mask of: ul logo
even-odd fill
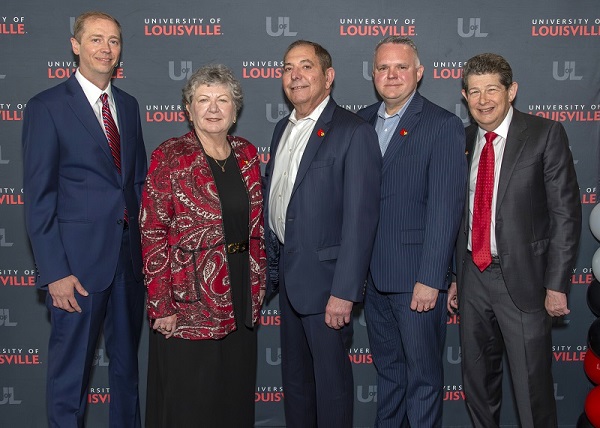
[[[290,113],[287,107],[284,103],[279,103],[276,110],[275,115],[271,103],[266,103],[266,119],[271,123],[276,123],[284,117]]]
[[[366,328],[367,324],[365,316],[364,310],[361,310],[358,317],[358,324]]]
[[[14,388],[12,387],[3,387],[2,390],[2,394],[0,397],[0,405],[8,404],[11,405],[17,405],[21,404],[22,400],[16,400],[15,397],[14,392]]]
[[[11,247],[15,244],[11,242],[7,242],[6,237],[6,232],[4,228],[0,228],[0,247]]]
[[[8,327],[14,327],[18,324],[15,322],[11,322],[10,320],[10,316],[9,309],[0,309],[0,328],[1,326]]]
[[[462,121],[465,125],[470,123],[470,120],[468,112],[466,107],[465,105],[461,103],[457,103],[455,107],[455,113]]]
[[[456,348],[456,352],[454,347],[448,347],[447,350],[447,359],[448,363],[456,365],[461,363],[461,349],[460,347]]]
[[[575,69],[576,65],[575,61],[564,61],[564,68],[561,75],[559,72],[559,62],[554,60],[553,65],[553,78],[558,81],[571,80],[581,80],[583,76],[577,76]]]
[[[282,36],[296,36],[297,32],[290,31],[289,17],[278,17],[277,27],[273,32],[272,17],[266,17],[266,30],[267,34],[273,37]]]
[[[266,348],[265,352],[266,354],[266,361],[268,364],[273,366],[282,364],[281,363],[281,348],[277,348],[274,353],[273,348]]]
[[[369,63],[368,61],[363,61],[363,78],[366,80],[371,81],[372,79],[372,68]]]
[[[2,158],[2,149],[0,145],[0,164],[8,164],[9,162],[9,160],[6,160]]]
[[[469,18],[469,22],[466,32],[463,18],[458,18],[458,22],[457,27],[459,35],[464,38],[475,37],[487,37],[488,33],[481,32],[481,18]]]
[[[74,29],[75,17],[70,17],[70,34],[73,35],[74,33]]]
[[[556,383],[554,383],[554,396],[555,400],[562,400],[564,399],[564,395],[559,395],[558,390],[558,384]]]
[[[174,61],[169,61],[169,76],[172,80],[177,81],[187,79],[191,76],[192,72],[192,61],[180,61],[180,67],[176,70]]]
[[[359,385],[357,388],[357,400],[362,403],[377,402],[377,385],[369,385],[368,390],[364,390],[363,386]]]
[[[93,365],[98,366],[104,367],[109,366],[109,361],[105,354],[105,350],[103,349],[98,349],[97,353],[94,357]]]
[[[570,320],[566,319],[562,320],[563,324],[569,324]],[[577,159],[573,159],[574,166],[578,164],[578,160]],[[571,147],[570,145],[570,150],[572,151]]]

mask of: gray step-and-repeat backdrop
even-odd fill
[[[525,112],[561,121],[569,135],[578,175],[585,225],[596,199],[600,106],[600,9],[597,1],[563,0],[528,1],[516,0],[492,1],[306,0],[302,2],[257,0],[174,1],[3,0],[0,6],[0,421],[1,427],[45,427],[45,376],[49,322],[42,295],[34,287],[35,270],[23,222],[22,158],[20,138],[24,106],[33,95],[68,78],[78,67],[69,43],[74,17],[85,11],[98,8],[115,16],[123,26],[124,50],[113,82],[139,100],[148,155],[165,139],[185,133],[188,127],[181,101],[181,88],[193,70],[206,63],[223,62],[233,69],[245,90],[245,104],[234,133],[250,140],[258,147],[262,163],[268,162],[271,133],[275,123],[290,111],[280,85],[282,54],[289,43],[300,38],[318,41],[332,53],[336,75],[333,95],[338,103],[353,111],[377,101],[370,74],[374,44],[386,35],[406,35],[415,39],[425,71],[420,90],[423,95],[469,122],[466,106],[460,94],[461,65],[472,55],[489,51],[504,55],[512,65],[519,90],[515,106]],[[575,425],[591,385],[583,370],[588,327],[595,318],[586,305],[585,292],[592,279],[591,260],[598,243],[584,226],[579,259],[572,274],[571,313],[553,330],[555,391],[561,428]],[[284,427],[283,405],[284,395],[280,377],[279,312],[277,298],[262,309],[259,337],[259,360],[256,393],[256,426]],[[361,307],[355,309],[355,338],[349,353],[355,372],[355,427],[373,426],[378,391]],[[447,427],[469,426],[460,372],[459,316],[448,317],[447,350],[445,354],[444,423]],[[88,427],[107,427],[110,392],[107,376],[108,359],[102,341],[98,346],[93,377],[89,386]],[[507,380],[502,415],[503,426],[518,425]],[[145,403],[145,377],[147,334],[145,330],[140,349],[142,407]]]

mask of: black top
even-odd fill
[[[249,196],[234,155],[232,150],[229,156],[226,160],[216,160],[207,155],[209,165],[210,165],[220,199],[226,245],[232,243],[247,242],[249,238]],[[252,327],[252,319],[249,280],[249,268],[248,251],[236,254],[227,254],[233,304],[237,326],[240,328],[239,320],[243,320],[248,327]]]

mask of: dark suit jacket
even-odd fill
[[[323,313],[330,295],[347,300],[357,302],[362,300],[365,282],[379,215],[381,158],[377,137],[372,127],[352,113],[338,106],[331,98],[314,127],[301,161],[287,210],[284,252],[282,266],[283,272],[277,272],[278,263],[273,249],[277,250],[278,240],[269,227],[268,216],[269,209],[268,202],[273,168],[280,139],[287,125],[289,116],[280,121],[275,128],[270,149],[271,158],[266,168],[265,224],[270,273],[268,279],[269,287],[273,288],[279,275],[283,274],[288,298],[296,310],[302,314]]]
[[[43,289],[52,282],[72,274],[76,276],[84,287],[91,293],[105,290],[111,283],[115,272],[122,240],[124,207],[127,206],[133,266],[137,280],[142,278],[140,241],[138,218],[141,190],[145,177],[147,165],[137,100],[112,85],[120,130],[122,172],[119,176],[113,161],[105,134],[77,80],[73,76],[66,81],[37,95],[28,102],[24,117],[23,130],[25,219],[38,271],[37,286]]]
[[[568,293],[571,281],[571,270],[576,260],[581,228],[581,208],[578,183],[566,133],[561,123],[522,113],[513,108],[514,112],[509,129],[501,169],[497,197],[495,234],[504,280],[513,301],[521,311],[532,312],[543,309],[546,289]],[[462,267],[471,257],[467,252],[469,225],[468,198],[464,210],[463,222],[457,243],[457,255],[458,265],[457,276],[459,295],[462,278]],[[478,129],[478,125],[471,125],[466,132],[468,160],[470,164]]]
[[[464,202],[464,189],[467,173],[464,152],[464,128],[459,118],[429,101],[416,92],[400,121],[383,158],[380,221],[371,264],[371,275],[377,289],[383,292],[412,292],[416,281],[437,289],[448,289],[450,266]],[[361,110],[358,114],[375,126],[380,102]]]

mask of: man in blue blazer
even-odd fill
[[[95,11],[78,16],[74,26],[74,36],[71,40],[73,52],[79,56],[79,69],[67,81],[37,95],[28,102],[24,117],[23,137],[25,209],[26,225],[38,271],[37,286],[48,291],[46,302],[51,318],[51,334],[49,342],[46,397],[49,426],[58,428],[83,427],[89,377],[98,338],[103,326],[106,346],[109,357],[110,407],[110,427],[140,427],[137,352],[143,316],[144,293],[138,219],[140,196],[147,166],[137,100],[110,84],[110,80],[121,53],[121,31],[119,23],[111,16]],[[107,127],[114,145],[111,153]]]
[[[443,364],[442,360],[447,318],[445,303],[452,255],[462,212],[466,174],[463,125],[459,118],[422,97],[416,89],[424,71],[415,44],[409,38],[389,37],[380,42],[375,49],[372,80],[383,101],[361,110],[358,114],[374,126],[378,134],[383,157],[380,219],[370,267],[371,276],[365,296],[365,315],[373,359],[378,375],[378,391],[376,427],[400,427],[407,422],[413,427],[442,427]]]
[[[285,393],[284,407],[287,427],[310,428],[351,427],[354,397],[352,372],[348,352],[352,336],[351,312],[354,303],[362,300],[379,214],[379,202],[381,158],[377,144],[377,137],[371,126],[352,113],[338,107],[330,96],[334,73],[330,54],[317,43],[300,40],[291,44],[285,53],[282,80],[284,92],[295,108],[292,113],[276,125],[270,149],[271,158],[266,170],[265,219],[270,271],[269,281],[270,293],[279,284],[280,291],[282,367],[283,386]]]

